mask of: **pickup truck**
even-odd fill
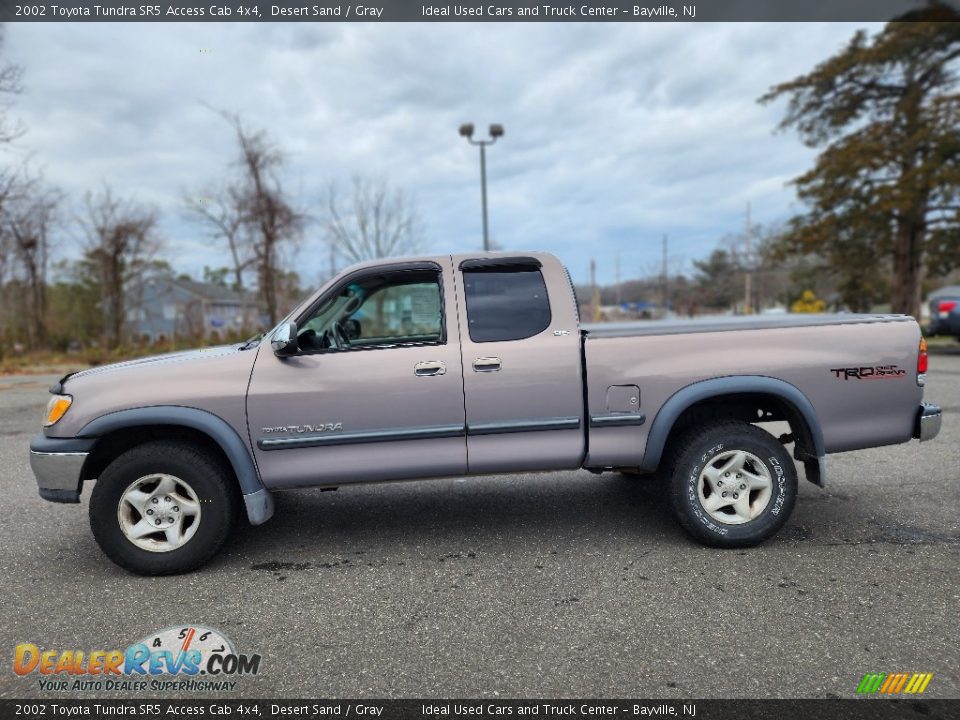
[[[30,459],[42,499],[78,503],[84,481],[95,481],[88,506],[95,541],[112,561],[138,574],[169,574],[194,570],[215,555],[239,519],[258,526],[274,514],[273,493],[291,488],[333,488],[346,484],[531,471],[658,473],[678,521],[694,539],[711,546],[731,548],[752,546],[774,535],[788,519],[798,495],[798,463],[808,480],[822,487],[828,454],[934,437],[940,429],[941,409],[922,400],[928,358],[919,327],[911,317],[891,315],[792,315],[581,326],[570,275],[556,258],[546,253],[484,253],[368,262],[348,268],[299,305],[270,333],[246,343],[141,359],[72,373],[53,385],[42,432],[30,444]],[[775,436],[762,426],[773,421],[787,422],[791,431]]]

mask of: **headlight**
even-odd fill
[[[44,427],[49,427],[57,423],[64,415],[71,406],[73,398],[69,395],[53,395],[48,403],[43,423]]]

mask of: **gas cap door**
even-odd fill
[[[640,406],[640,391],[638,386],[634,385],[614,385],[607,388],[606,397],[606,410],[609,412],[631,412],[635,413],[639,412]]]

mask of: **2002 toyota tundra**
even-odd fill
[[[928,359],[918,325],[910,316],[842,315],[759,317],[581,326],[569,274],[549,253],[491,253],[370,262],[347,269],[306,300],[264,338],[241,344],[137,360],[70,374],[52,387],[43,432],[30,443],[30,459],[43,499],[78,503],[84,480],[96,480],[88,505],[92,530],[102,550],[117,564],[140,574],[168,574],[196,569],[222,546],[242,509],[252,525],[261,524],[272,516],[274,490],[474,474],[577,469],[650,473],[660,470],[678,521],[696,540],[718,547],[744,547],[771,537],[786,521],[797,498],[798,471],[785,446],[791,445],[810,482],[824,484],[826,454],[935,437],[940,428],[941,408],[921,401]],[[791,430],[777,438],[758,425],[771,421],[787,421]]]

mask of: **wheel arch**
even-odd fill
[[[78,433],[78,437],[97,438],[83,469],[83,479],[95,478],[120,453],[147,440],[171,438],[188,440],[204,446],[221,457],[232,469],[244,501],[249,521],[254,525],[262,524],[272,516],[274,507],[272,497],[263,485],[253,459],[242,438],[226,421],[209,411],[181,406],[154,406],[117,411],[101,416],[87,423]]]
[[[683,387],[671,396],[658,411],[649,431],[641,469],[648,472],[654,472],[659,465],[665,449],[677,434],[707,417],[740,419],[749,422],[784,420],[789,423],[796,443],[793,457],[804,463],[807,478],[821,487],[825,480],[824,461],[825,449],[821,427],[815,409],[809,399],[795,386],[782,380],[765,376],[730,376],[700,381]]]

